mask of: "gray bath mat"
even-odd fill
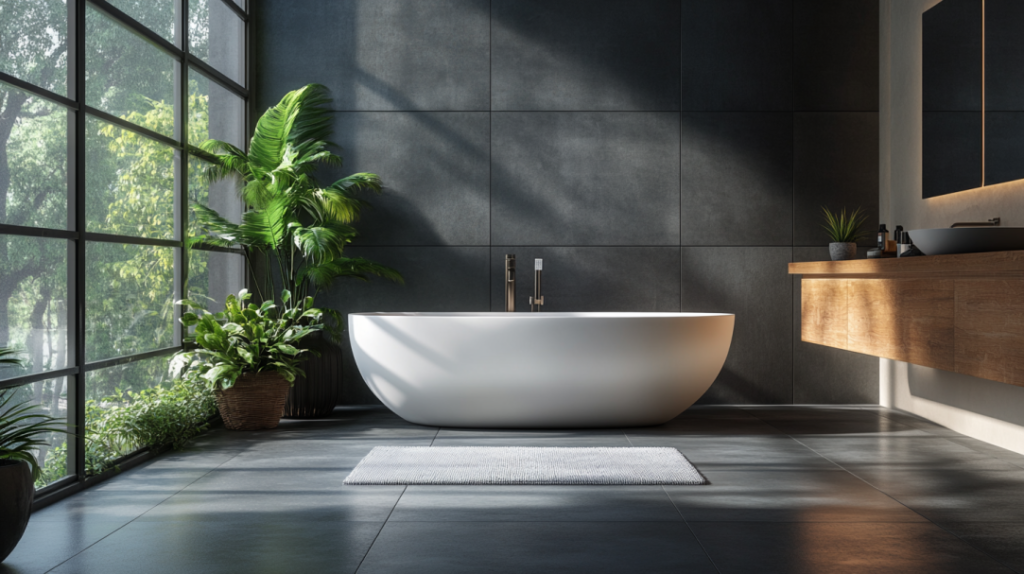
[[[662,484],[707,484],[706,480],[677,449],[664,447],[402,447],[389,446],[374,448],[355,468],[343,482],[352,485],[514,485],[520,484],[567,485],[639,485]]]

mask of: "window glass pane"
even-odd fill
[[[210,164],[195,157],[189,157],[189,198],[191,202],[196,202],[214,209],[223,217],[234,223],[240,223],[243,209],[238,190],[239,186],[237,178],[233,176],[210,183],[205,180],[203,173]],[[194,218],[190,211],[189,223],[193,224]],[[199,233],[191,232],[189,236],[194,236]]]
[[[228,142],[239,148],[244,148],[244,100],[194,70],[190,70],[189,81],[189,143],[196,145],[208,139],[215,139]]]
[[[244,22],[220,0],[191,0],[189,4],[189,51],[241,85],[245,86],[244,29]]]
[[[31,227],[66,228],[68,224],[67,131],[72,112],[61,106],[0,82],[0,112],[6,118],[15,118],[10,131],[5,139],[0,129],[0,157],[6,155],[7,163],[0,161],[0,197],[5,197],[7,202],[0,202],[0,223]]]
[[[234,3],[238,6],[244,10],[246,9],[245,4],[245,0],[233,0]]]
[[[244,257],[238,254],[199,250],[193,250],[189,254],[188,298],[202,304],[211,312],[223,311],[226,295],[237,294],[244,286]]]
[[[65,0],[3,0],[0,4],[0,71],[61,95],[67,96],[69,89],[67,85],[67,8]]]
[[[73,363],[68,359],[68,254],[72,246],[68,240],[50,238],[0,235],[0,347],[13,347],[23,352],[21,356],[26,362],[25,367],[8,367],[0,370],[0,379],[63,368]]]
[[[128,405],[133,398],[128,394],[158,386],[168,386],[171,382],[168,372],[169,355],[96,370],[86,373],[86,398],[89,402],[86,414],[87,438],[87,450],[86,469],[88,474],[96,474],[108,468],[112,462],[135,451],[144,446],[124,439],[122,434],[116,432],[121,422],[103,418],[112,409]]]
[[[176,248],[92,242],[88,242],[86,252],[86,361],[90,362],[169,347],[174,344],[174,294]]]
[[[113,6],[117,8],[143,25],[172,43],[180,45],[175,35],[175,0],[106,0]]]
[[[96,10],[89,7],[87,11],[86,52],[86,104],[173,138],[173,102],[175,71],[175,61],[172,57]]]
[[[87,231],[139,237],[175,239],[175,150],[149,138],[89,116],[87,120],[86,159],[87,166],[86,181]]]
[[[0,390],[0,401],[13,394],[11,407],[27,402],[35,406],[33,412],[52,416],[61,420],[50,425],[56,428],[67,428],[67,390],[72,377],[62,377],[6,389]],[[47,444],[34,452],[35,459],[43,470],[43,475],[36,482],[37,489],[62,478],[67,475],[67,435],[63,433],[46,433],[39,437]]]

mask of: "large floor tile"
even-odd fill
[[[135,519],[166,500],[176,492],[144,492],[128,490],[121,491],[109,486],[107,490],[90,489],[60,501],[37,512],[33,513],[32,520],[42,522],[104,523],[115,522],[125,523]]]
[[[160,522],[136,522],[122,529],[62,565],[54,573],[79,574],[135,574],[139,572],[150,574],[195,574],[237,572],[309,573],[314,572],[353,573],[381,528],[381,523],[365,522],[313,522],[279,516],[257,521],[243,521],[230,523],[186,522],[171,524]]]
[[[766,524],[762,523],[704,523],[694,522],[690,525],[722,574],[744,574],[755,572],[762,574],[822,574],[841,573],[946,574],[1011,572],[968,544],[933,524],[835,523]]]
[[[956,535],[984,553],[1017,572],[1024,572],[1024,522],[1016,523],[942,523],[940,526]]]
[[[925,519],[876,489],[845,472],[817,470],[764,472],[756,470],[742,471],[721,471],[707,470],[705,474],[711,485],[688,489],[672,486],[664,487],[687,521],[772,522],[919,522]]]
[[[885,418],[879,417],[855,418],[851,417],[834,420],[808,419],[774,420],[767,421],[771,426],[788,435],[794,436],[807,435],[825,435],[849,437],[854,438],[858,437],[873,436],[930,437],[929,433],[923,430]]]
[[[886,436],[882,434],[875,436],[862,436],[837,434],[822,436],[829,427],[820,425],[818,436],[799,436],[798,440],[816,452],[844,467],[853,468],[864,466],[878,465],[891,469],[921,469],[930,468],[938,470],[954,469],[1021,470],[1012,464],[995,457],[954,443],[938,436]]]
[[[263,470],[227,470],[215,472],[141,516],[139,521],[196,521],[240,522],[273,520],[350,521],[385,521],[404,490],[404,486],[347,486],[342,484],[349,470],[279,469],[275,471]]]
[[[422,574],[557,572],[594,574],[599,573],[643,572],[647,574],[684,572],[691,573],[715,572],[714,568],[686,525],[682,523],[659,522],[651,523],[506,522],[502,523],[462,522],[389,522],[381,532],[360,568],[360,574],[386,573],[391,574],[409,573]]]
[[[930,520],[937,522],[1020,522],[1024,512],[1024,470],[986,470],[975,468],[970,464],[960,464],[937,468],[905,469],[883,465],[868,467],[854,467],[849,470],[872,485]]]
[[[681,516],[660,486],[567,486],[525,485],[518,486],[409,486],[391,515],[390,521],[421,521],[436,522],[459,521],[504,522],[518,521],[579,522],[631,522],[682,521]]]
[[[21,540],[13,552],[0,565],[0,574],[41,574],[49,571],[125,525],[128,521],[117,521],[105,522],[93,521],[85,523],[79,522],[55,522],[36,520],[32,518]]]
[[[632,446],[665,446],[677,448],[684,456],[700,470],[840,470],[837,465],[788,437],[780,436],[678,436],[669,434],[655,435],[639,435],[629,434],[628,438]]]

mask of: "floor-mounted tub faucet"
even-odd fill
[[[506,254],[505,261],[505,312],[515,312],[515,254]]]
[[[538,258],[539,259],[535,259],[535,276],[534,295],[530,297],[529,302],[531,306],[531,311],[536,312],[540,312],[540,307],[544,305],[544,298],[541,293],[541,281],[543,264],[543,260]]]

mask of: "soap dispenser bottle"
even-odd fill
[[[883,251],[886,249],[886,245],[888,240],[888,232],[886,226],[883,222],[879,227],[877,238],[877,248]]]

